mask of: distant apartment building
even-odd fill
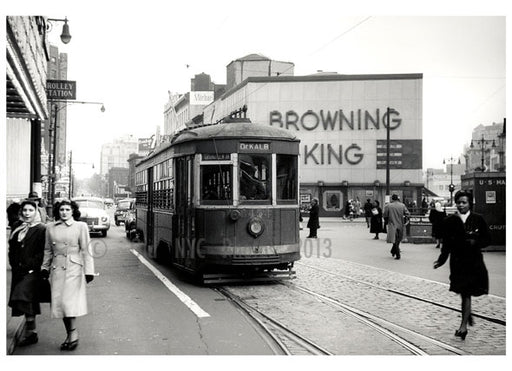
[[[107,197],[112,198],[123,198],[129,196],[128,187],[128,183],[129,171],[128,167],[113,167],[109,169],[107,179]]]
[[[276,61],[260,54],[250,54],[246,56],[232,61],[227,65],[226,72],[227,84],[226,89],[228,90],[233,88],[241,83],[245,80],[250,77],[294,76],[294,64],[290,62]]]
[[[139,140],[132,135],[126,135],[116,139],[111,143],[103,144],[101,150],[100,169],[100,173],[102,176],[106,176],[111,168],[115,167],[128,169],[129,165],[128,160],[131,153],[138,153]]]
[[[50,136],[56,122],[55,147],[55,151],[56,157],[55,166],[57,174],[60,175],[66,166],[66,152],[67,146],[66,142],[67,132],[67,112],[66,103],[60,102],[53,102],[49,99],[48,104],[48,110],[51,114],[51,118],[43,122],[42,134],[43,133],[44,152],[49,153],[51,145],[53,150],[53,144],[50,140]],[[67,80],[68,61],[68,57],[67,53],[59,53],[58,47],[50,44],[50,58],[48,64],[48,71],[47,78],[50,80]],[[47,164],[42,163],[43,169],[47,169]],[[47,174],[46,170],[43,174]]]
[[[471,143],[470,145],[466,146],[464,156],[466,160],[466,172],[482,171],[490,172],[503,171],[505,168],[506,156],[505,133],[505,127],[504,123],[494,123],[493,121],[492,125],[480,125],[473,129]],[[483,170],[482,168],[483,161]]]
[[[190,91],[184,94],[173,94],[169,92],[169,97],[168,101],[165,105],[164,112],[164,130],[163,135],[167,136],[185,128],[188,122],[192,122],[202,115],[204,107],[211,103],[225,92],[225,85],[216,84],[211,81],[211,76],[202,72],[191,79],[191,84]]]

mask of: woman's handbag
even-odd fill
[[[49,280],[44,278],[40,277],[38,281],[38,301],[41,303],[50,303],[51,301],[51,288]]]

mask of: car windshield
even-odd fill
[[[120,209],[129,209],[130,207],[130,203],[132,202],[128,201],[120,201],[117,206],[119,210]]]
[[[104,209],[104,204],[102,201],[88,200],[76,200],[77,205],[78,203],[79,208],[95,208]]]

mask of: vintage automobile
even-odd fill
[[[107,237],[107,232],[110,227],[110,218],[106,211],[106,207],[103,201],[103,199],[95,197],[79,197],[72,199],[78,204],[81,215],[79,220],[86,222],[88,226],[91,233],[101,233],[103,237]]]
[[[116,209],[114,213],[114,217],[116,226],[120,226],[120,223],[125,223],[126,219],[126,215],[129,210],[134,210],[135,208],[135,198],[126,198],[118,201],[117,204]]]
[[[114,200],[111,198],[105,198],[104,201],[105,206],[108,208],[110,208],[114,206]]]

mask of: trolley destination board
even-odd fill
[[[267,153],[271,151],[271,144],[268,142],[240,142],[239,145],[239,152],[252,153]]]

